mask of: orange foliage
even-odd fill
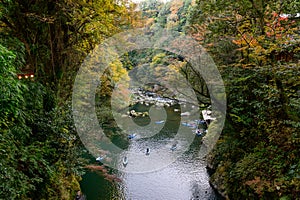
[[[258,195],[262,195],[263,194],[263,190],[267,188],[271,188],[271,183],[269,181],[261,180],[261,178],[259,177],[255,177],[254,179],[246,182],[244,183],[249,186],[253,189],[255,190],[255,191]]]

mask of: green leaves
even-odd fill
[[[15,63],[15,55],[0,44],[0,65],[2,66],[0,70],[0,86],[1,90],[0,99],[0,112],[2,113],[0,116],[0,127],[8,127],[12,121],[20,121],[24,120],[25,115],[22,115],[22,110],[24,102],[23,92],[27,88],[17,80],[16,70],[14,65]]]
[[[106,38],[120,31],[125,27],[129,27],[128,21],[136,16],[132,14],[134,8],[128,8],[128,1],[117,1],[109,0],[93,1],[79,0],[71,1],[67,0],[59,1],[35,1],[31,2],[20,0],[13,1],[3,0],[0,4],[0,44],[7,46],[10,50],[0,45],[0,129],[0,154],[1,158],[0,173],[0,197],[6,199],[72,199],[71,191],[80,189],[77,180],[82,162],[78,157],[78,150],[80,143],[76,134],[69,104],[64,101],[71,96],[73,79],[82,61],[88,52]],[[117,82],[126,71],[118,61],[112,64],[113,74],[111,81]],[[34,72],[35,77],[33,81],[18,80],[17,74],[18,70]]]
[[[293,8],[299,4],[292,0],[282,2],[267,0],[209,1],[199,0],[196,6],[198,15],[193,15],[192,23],[200,23],[191,27],[202,27],[191,32],[207,48],[220,66],[221,72],[225,81],[228,100],[227,121],[220,141],[212,155],[213,164],[215,172],[212,177],[213,184],[217,185],[228,194],[229,199],[291,199],[299,194],[300,188],[294,184],[299,184],[298,173],[294,168],[298,166],[300,153],[299,149],[300,116],[299,95],[300,71],[298,59],[299,33],[299,21],[282,17],[278,14],[285,13],[298,13]]]
[[[16,73],[16,68],[18,61],[13,53],[0,44],[0,85],[1,89],[0,98],[0,157],[1,161],[0,166],[0,196],[4,199],[28,199],[26,198],[41,199],[47,197],[49,188],[53,188],[57,191],[51,195],[60,199],[64,194],[64,199],[70,199],[69,190],[62,191],[76,181],[76,176],[79,176],[80,161],[77,150],[79,144],[77,140],[71,114],[70,107],[57,108],[55,104],[55,98],[50,89],[47,89],[39,83],[35,82],[19,80]],[[57,179],[68,179],[69,176],[73,178],[67,181],[57,181]],[[65,161],[58,165],[59,160]]]

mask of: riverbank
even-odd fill
[[[207,157],[207,163],[206,168],[210,178],[209,181],[209,182],[211,186],[215,191],[219,198],[225,200],[229,200],[229,198],[227,192],[223,183],[223,176],[214,176],[215,173],[217,169],[213,164],[212,154],[210,153]]]

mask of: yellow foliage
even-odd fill
[[[128,75],[127,70],[125,69],[120,61],[121,60],[116,60],[112,63],[111,63],[109,67],[110,67],[111,77],[112,80],[116,83],[120,81],[121,77],[126,79],[124,80],[127,81],[130,79]]]

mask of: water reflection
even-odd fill
[[[199,152],[201,145],[201,138],[196,136],[188,149],[184,149],[184,153],[180,152],[181,148],[185,146],[185,138],[175,137],[173,133],[177,131],[180,118],[177,113],[167,110],[168,119],[165,124],[157,124],[158,127],[163,125],[163,129],[160,127],[161,132],[148,138],[139,137],[139,132],[143,131],[143,134],[153,131],[143,127],[140,129],[132,130],[132,133],[137,133],[137,136],[131,140],[127,149],[124,155],[120,155],[120,171],[114,171],[122,181],[121,183],[110,183],[106,181],[101,177],[93,173],[89,173],[83,177],[82,186],[82,190],[86,195],[88,200],[101,199],[106,200],[110,199],[139,200],[207,200],[219,199],[218,198],[209,184],[209,178],[205,167],[206,165],[204,160],[200,159]],[[142,167],[151,169],[151,166],[155,164],[159,165],[159,162],[165,162],[165,159],[172,159],[171,164],[164,166],[164,168],[155,171],[144,173],[126,173],[126,169],[131,172],[136,168]],[[163,148],[165,151],[165,158],[156,157]],[[184,131],[188,134],[193,134],[193,129],[186,127]],[[145,155],[146,147],[151,149],[149,156]],[[176,144],[176,150],[171,150],[172,144]],[[125,166],[124,164],[124,157],[128,158]],[[151,118],[151,120],[160,120],[158,114],[156,119]],[[137,152],[141,154],[139,157],[134,156]],[[124,125],[127,121],[132,119],[124,119]]]

